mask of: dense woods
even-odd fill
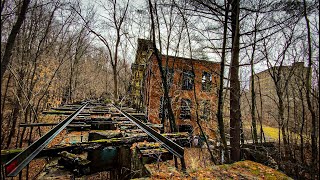
[[[216,164],[231,163],[245,159],[244,154],[241,150],[244,143],[250,141],[257,144],[272,140],[276,142],[276,152],[273,158],[281,171],[296,179],[319,179],[319,173],[319,2],[311,0],[294,1],[288,0],[270,1],[252,0],[205,0],[150,0],[146,1],[114,0],[101,1],[35,0],[1,0],[1,150],[26,147],[44,134],[38,129],[18,127],[23,123],[36,123],[45,121],[42,111],[63,104],[92,99],[100,100],[106,103],[129,104],[132,91],[133,77],[131,66],[136,58],[137,44],[138,38],[152,40],[152,51],[155,55],[161,76],[159,80],[164,91],[162,124],[170,123],[170,132],[178,132],[178,127],[169,93],[171,88],[170,81],[169,56],[212,61],[220,64],[216,85],[213,89],[218,100],[209,107],[212,111],[209,121],[215,121],[216,127],[208,127],[214,130],[217,137],[208,137],[200,116],[202,106],[197,103],[191,107],[197,114],[196,122],[210,155],[210,159]],[[211,152],[209,142],[212,138],[221,145],[222,153],[218,154]],[[193,85],[194,98],[198,103],[196,89]],[[191,63],[192,75],[197,68]],[[162,61],[162,56],[167,56],[166,61]]]

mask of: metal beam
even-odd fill
[[[19,174],[19,173],[32,159],[36,157],[36,155],[42,151],[62,130],[87,106],[88,103],[83,104],[78,110],[73,113],[64,120],[57,125],[47,133],[28,147],[8,162],[5,165],[6,176],[13,177]]]
[[[28,123],[30,124],[26,123],[22,123],[18,126],[21,127],[31,127],[46,126],[54,126],[58,124],[59,123]]]
[[[150,127],[143,123],[141,121],[127,113],[123,111],[118,107],[114,105],[115,108],[123,115],[135,124],[152,138],[158,142],[162,143],[162,146],[169,151],[179,158],[183,158],[184,156],[184,148],[183,148],[171,140],[163,136]]]
[[[67,115],[67,116],[71,115],[76,111],[43,111],[42,114],[55,115]],[[92,114],[88,113],[80,113],[80,115],[85,116],[89,116]]]
[[[21,127],[37,127],[41,126],[39,127],[46,126],[54,126],[58,124],[59,123],[22,123],[18,126]],[[67,126],[81,125],[85,125],[87,123],[83,122],[72,122]]]

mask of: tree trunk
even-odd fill
[[[302,163],[306,162],[304,160],[304,139],[303,134],[305,133],[303,133],[305,121],[305,109],[304,100],[303,96],[302,89],[300,91],[301,103],[302,109],[301,120],[300,135],[300,158]]]
[[[1,61],[1,85],[2,83],[3,77],[9,63],[10,63],[10,59],[12,54],[12,50],[14,46],[16,37],[19,32],[21,26],[25,18],[27,11],[28,6],[30,2],[30,0],[23,0],[23,3],[18,17],[16,22],[13,27],[8,38],[6,45],[5,51]]]
[[[13,139],[16,131],[17,118],[18,120],[20,106],[19,101],[20,100],[22,96],[22,92],[20,87],[18,86],[17,92],[17,96],[15,101],[14,108],[12,112],[12,117],[10,121],[12,122],[12,126],[10,127],[9,125],[10,129],[8,137],[8,140],[6,146],[6,148],[9,148],[12,141],[12,137]]]
[[[70,74],[69,79],[68,92],[68,96],[67,101],[68,103],[72,103],[72,90],[73,92],[72,84],[74,73],[74,69],[75,63],[74,65],[73,60],[74,59],[70,58]]]
[[[239,0],[235,0],[231,2],[232,10],[231,22],[232,30],[232,50],[231,65],[230,69],[231,73],[230,82],[230,134],[231,156],[231,161],[240,161],[240,125],[241,121],[240,102],[240,93],[239,70],[239,50],[240,52],[239,45]]]
[[[2,96],[1,103],[1,125],[3,125],[4,113],[5,105],[8,93],[9,85],[10,81],[12,77],[12,74],[10,73],[7,81],[6,84],[3,97]],[[1,145],[3,145],[5,138],[5,133],[4,135],[2,130],[1,133]]]
[[[265,143],[265,140],[266,142],[263,130],[262,122],[263,110],[263,103],[261,91],[261,85],[260,81],[259,76],[257,76],[258,80],[259,90],[260,106],[260,116],[258,110],[257,112],[260,125],[260,143],[262,143],[263,141],[263,139]]]
[[[152,5],[150,1],[149,2],[149,6],[150,10],[151,20],[152,26],[151,24],[152,32],[153,44],[153,48],[157,61],[161,77],[164,91],[164,103],[165,101],[164,107],[167,108],[168,112],[168,116],[170,125],[171,132],[177,132],[177,129],[175,121],[174,114],[172,110],[171,104],[169,98],[169,93],[167,85],[167,79],[163,70],[162,65],[162,58],[160,57],[161,55],[158,50],[156,46],[155,39],[155,27],[153,14],[152,9]]]
[[[256,120],[256,114],[255,116],[256,110],[256,102],[255,87],[254,74],[255,76],[254,69],[254,56],[256,45],[255,47],[256,41],[256,33],[257,29],[256,24],[255,22],[254,36],[254,40],[252,54],[250,62],[251,70],[251,108],[251,113],[252,127],[253,141],[254,143],[258,143],[257,133]],[[257,22],[257,17],[256,20]]]
[[[8,77],[8,79],[5,87],[4,94],[1,100],[2,100],[1,105],[1,121],[3,118],[3,116],[5,105],[6,100],[9,86],[10,81],[12,77],[12,76],[11,72]]]
[[[224,16],[225,21],[224,24],[223,39],[222,56],[221,56],[219,84],[218,97],[218,109],[217,116],[219,131],[220,136],[222,144],[223,144],[224,152],[228,152],[226,151],[227,147],[227,143],[225,135],[224,123],[223,116],[223,90],[224,82],[223,84],[224,79],[225,65],[226,43],[227,38],[228,22],[228,17],[230,3],[227,1],[225,13],[225,18]],[[229,161],[228,157],[229,157],[227,154],[227,162]]]
[[[116,68],[118,67],[114,66],[112,68],[113,72],[113,76],[114,90],[114,102],[117,103],[118,101],[118,83],[117,76],[117,72]]]
[[[285,151],[285,155],[284,153],[285,157],[291,156],[290,155],[291,153],[290,152],[289,145],[288,144],[286,130],[285,126],[284,109],[284,103],[282,98],[282,96],[283,98],[282,93],[278,92],[278,96],[279,100],[278,98],[279,107],[278,114],[280,127],[281,131],[282,139],[284,145]]]
[[[311,75],[313,61],[312,63],[312,51],[311,40],[310,23],[307,14],[307,5],[305,0],[303,1],[304,7],[304,15],[306,23],[307,33],[308,53],[308,65],[307,74],[306,79],[307,77],[306,88],[306,97],[308,108],[311,114],[312,122],[311,136],[312,156],[312,167],[313,167],[311,175],[312,175],[312,179],[315,178],[315,177],[318,172],[317,168],[318,166],[318,159],[317,157],[318,153],[317,132],[317,124],[316,115],[312,105],[311,98],[311,91],[312,85],[311,87],[312,73]]]

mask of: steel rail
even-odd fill
[[[13,177],[19,174],[19,173],[30,161],[36,157],[36,155],[40,153],[57,135],[81,112],[88,104],[89,103],[86,103],[83,105],[73,113],[64,120],[58,124],[52,129],[39,139],[26,148],[26,149],[17,155],[15,157],[5,164],[5,168],[6,174],[9,177]]]
[[[184,148],[180,146],[171,140],[163,136],[150,127],[145,124],[136,118],[130,115],[130,114],[123,111],[118,107],[114,105],[115,108],[122,114],[136,125],[146,133],[152,138],[158,142],[162,143],[161,146],[162,146],[177,157],[182,158],[184,157]]]

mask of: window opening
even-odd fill
[[[192,71],[188,70],[184,70],[183,73],[183,77],[182,84],[183,82],[182,86],[182,90],[192,90],[194,83],[194,73],[193,75]]]
[[[191,119],[191,100],[189,99],[181,99],[181,107],[180,118],[183,119]]]
[[[211,91],[212,85],[212,77],[211,73],[205,72],[203,72],[202,77],[202,90],[205,91]]]

